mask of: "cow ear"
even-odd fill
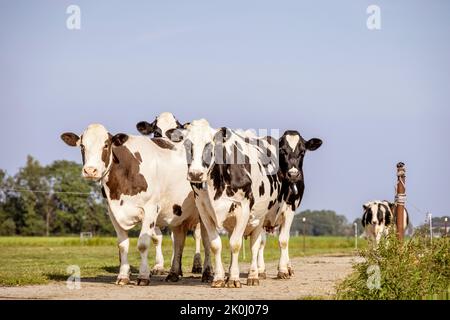
[[[365,212],[369,207],[369,205],[367,204],[363,204],[363,208]]]
[[[322,144],[322,140],[317,138],[313,138],[306,142],[306,149],[310,151],[313,151],[318,149]]]
[[[61,139],[68,145],[74,147],[76,147],[80,145],[80,137],[77,135],[73,133],[69,132],[65,133],[64,132],[61,136]]]
[[[128,140],[129,136],[126,134],[120,133],[118,134],[117,134],[112,137],[112,141],[114,145],[114,146],[118,147],[121,146]]]
[[[215,133],[214,137],[214,141],[216,144],[225,143],[231,136],[232,135],[231,130],[225,127],[222,127]]]
[[[140,122],[136,125],[137,129],[141,134],[145,135],[149,135],[154,132],[156,126],[155,122],[151,123],[145,122],[147,121],[143,121],[141,122]]]
[[[167,131],[166,130],[166,135],[171,141],[176,143],[181,142],[184,138],[184,130],[175,128]]]

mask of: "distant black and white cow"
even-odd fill
[[[317,150],[322,144],[322,140],[315,138],[309,140],[305,140],[298,131],[290,131],[285,132],[278,142],[279,152],[279,170],[277,175],[273,178],[279,186],[277,196],[277,210],[272,210],[267,214],[264,225],[267,231],[279,227],[279,245],[281,252],[278,268],[278,278],[282,279],[286,279],[293,275],[293,267],[290,262],[288,250],[291,226],[296,211],[300,205],[304,192],[305,188],[303,168],[303,163],[306,152]]]
[[[148,136],[152,136],[156,138],[168,139],[166,133],[169,130],[183,127],[181,124],[171,112],[163,112],[155,118],[155,120],[151,123],[145,121],[139,122],[136,126],[138,131],[142,134]],[[202,273],[201,248],[201,227],[199,223],[193,232],[193,236],[195,240],[195,252],[192,273],[197,274]],[[155,233],[152,237],[154,241],[157,253],[156,259],[157,263],[153,269],[152,273],[160,273],[160,265],[164,266],[164,259],[162,253],[162,237],[161,232],[158,227],[155,227]],[[172,258],[173,260],[173,253]]]
[[[378,201],[370,201],[363,205],[364,213],[362,219],[362,225],[365,229],[366,234],[369,239],[374,240],[376,245],[378,245],[382,237],[387,235],[392,227],[396,225],[395,204],[385,200],[381,201],[377,200]],[[405,208],[404,215],[404,229],[405,231],[409,223],[409,218],[407,210]]]
[[[194,121],[183,128],[169,131],[168,136],[177,143],[183,140],[186,149],[188,166],[187,177],[191,182],[196,195],[196,203],[203,223],[206,227],[210,242],[212,252],[215,257],[215,273],[212,287],[227,287],[232,288],[241,287],[238,262],[243,236],[250,236],[252,259],[247,281],[247,285],[259,285],[259,278],[257,262],[263,228],[264,219],[267,212],[276,202],[277,194],[265,192],[266,187],[272,189],[273,183],[265,172],[264,165],[276,173],[277,167],[276,158],[271,160],[267,163],[262,163],[263,149],[249,142],[255,137],[249,137],[243,132],[237,133],[226,128],[212,129],[207,121],[203,119]],[[231,264],[228,277],[226,281],[221,256],[222,242],[218,231],[223,228],[230,232]],[[273,155],[277,154],[273,149]]]
[[[103,125],[93,124],[88,127],[80,137],[73,133],[64,133],[61,137],[64,142],[70,146],[81,148],[83,165],[82,174],[86,179],[100,182],[108,203],[109,215],[117,234],[120,254],[120,270],[117,283],[121,285],[129,283],[130,267],[128,261],[129,240],[127,231],[142,221],[141,230],[137,246],[141,256],[141,264],[139,269],[138,284],[146,286],[149,282],[150,273],[147,260],[149,244],[155,226],[162,227],[169,226],[173,232],[174,244],[174,257],[170,273],[166,280],[171,281],[178,281],[182,274],[181,261],[187,231],[195,228],[199,221],[199,216],[195,205],[194,194],[190,185],[186,178],[186,154],[184,148],[177,148],[171,143],[161,138],[149,139],[145,137],[120,134],[112,136]],[[205,258],[204,279],[209,278],[211,273],[209,253],[209,242],[205,241]]]

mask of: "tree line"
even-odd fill
[[[46,236],[55,235],[73,235],[82,232],[91,232],[97,236],[116,235],[107,213],[107,204],[102,195],[100,184],[93,182],[89,182],[81,177],[82,166],[74,161],[58,160],[44,167],[33,156],[28,156],[25,164],[14,176],[8,176],[5,171],[0,169],[0,235]],[[327,235],[332,236],[354,236],[354,223],[357,223],[359,236],[363,231],[360,218],[349,223],[344,215],[340,215],[331,210],[313,211],[307,210],[295,215],[291,230],[293,234],[317,236]],[[133,236],[138,233],[138,227],[129,234]]]

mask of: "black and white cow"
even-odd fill
[[[61,137],[64,142],[70,146],[81,148],[83,165],[82,174],[86,179],[101,182],[102,190],[108,203],[109,215],[117,234],[120,254],[120,270],[117,283],[121,285],[129,283],[130,267],[128,261],[129,240],[128,231],[141,221],[142,226],[137,246],[141,256],[141,264],[139,269],[138,284],[146,286],[149,282],[150,273],[147,260],[149,244],[155,226],[162,227],[169,226],[173,232],[174,244],[174,257],[171,269],[166,281],[178,281],[182,274],[181,261],[187,231],[195,228],[199,221],[199,215],[195,205],[194,194],[190,185],[186,178],[186,154],[184,148],[178,148],[173,144],[163,139],[149,139],[145,137],[122,134],[112,136],[103,125],[93,124],[86,129],[81,136],[71,133],[64,133]],[[209,252],[209,241],[204,241],[205,251],[204,280],[208,279],[211,275]]]
[[[250,236],[252,259],[247,281],[248,285],[259,285],[258,254],[262,240],[263,226],[267,212],[276,209],[278,193],[274,191],[278,188],[275,179],[278,168],[276,147],[270,144],[270,139],[260,139],[248,132],[233,131],[227,128],[213,129],[205,119],[194,121],[183,128],[169,131],[168,136],[175,142],[183,141],[186,149],[188,166],[187,177],[192,184],[196,195],[196,203],[203,223],[206,227],[215,261],[215,274],[212,287],[227,287],[232,288],[241,287],[238,260],[243,236]],[[221,256],[222,242],[218,231],[224,227],[230,234],[231,262],[228,279],[226,281]]]
[[[155,138],[168,139],[166,133],[169,130],[183,127],[177,119],[171,112],[163,112],[155,118],[155,120],[151,123],[145,121],[139,122],[136,126],[137,130],[142,134],[148,136],[152,136]],[[201,227],[199,222],[194,231],[193,235],[195,242],[195,252],[192,273],[197,274],[202,274],[201,247]],[[164,259],[162,253],[162,234],[158,227],[155,227],[155,235],[152,235],[156,249],[157,254],[156,257],[156,265],[152,270],[152,274],[159,274],[161,267],[163,270],[164,263]],[[173,253],[172,255],[172,261],[173,259]]]
[[[374,242],[374,244],[378,245],[382,237],[387,235],[392,227],[396,225],[396,207],[395,203],[390,202],[385,200],[381,201],[377,200],[375,201],[370,201],[363,205],[363,209],[364,211],[362,219],[362,225],[365,229],[366,236]],[[409,223],[409,217],[408,212],[405,208],[404,215],[404,229],[405,231]]]
[[[322,144],[322,140],[315,138],[309,140],[305,140],[298,131],[294,131],[290,130],[285,132],[278,142],[279,154],[279,167],[278,174],[273,177],[277,185],[277,210],[272,210],[267,214],[264,225],[266,230],[272,230],[279,226],[279,245],[281,252],[278,268],[278,278],[282,279],[286,279],[293,275],[293,268],[290,262],[288,250],[291,226],[296,211],[299,207],[304,193],[305,188],[303,168],[303,163],[306,152],[317,150]]]

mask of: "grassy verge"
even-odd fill
[[[361,251],[361,255],[366,259],[354,266],[354,272],[337,287],[337,299],[358,300],[391,300],[450,299],[450,239],[435,239],[431,245],[428,239],[419,236],[406,240],[403,245],[398,242],[395,236],[391,235],[388,239],[382,241],[377,250],[371,248]]]
[[[115,238],[97,238],[81,241],[76,237],[0,237],[0,286],[12,286],[34,284],[43,284],[53,281],[64,281],[68,278],[67,267],[71,265],[76,265],[80,267],[82,279],[93,278],[97,279],[107,277],[113,278],[117,275],[119,266],[118,251]],[[290,253],[291,257],[320,254],[350,254],[355,252],[353,239],[341,237],[307,237],[305,243],[306,252],[303,251],[303,237],[292,237],[290,244]],[[192,261],[194,254],[194,241],[191,236],[187,238],[183,259],[183,272],[189,272],[192,266]],[[268,237],[265,253],[265,261],[273,261],[279,259],[279,251],[276,237]],[[131,239],[129,258],[133,274],[137,273],[140,260],[139,254],[136,248],[138,239]],[[166,260],[164,266],[168,269],[172,252],[171,241],[169,237],[165,237],[163,241],[163,253]],[[223,259],[225,264],[229,264],[229,256],[228,241],[224,239]],[[241,254],[241,261],[250,262],[250,255],[249,240],[245,241],[246,249],[246,256],[244,260]],[[149,261],[151,267],[154,263],[154,246],[150,248]]]

